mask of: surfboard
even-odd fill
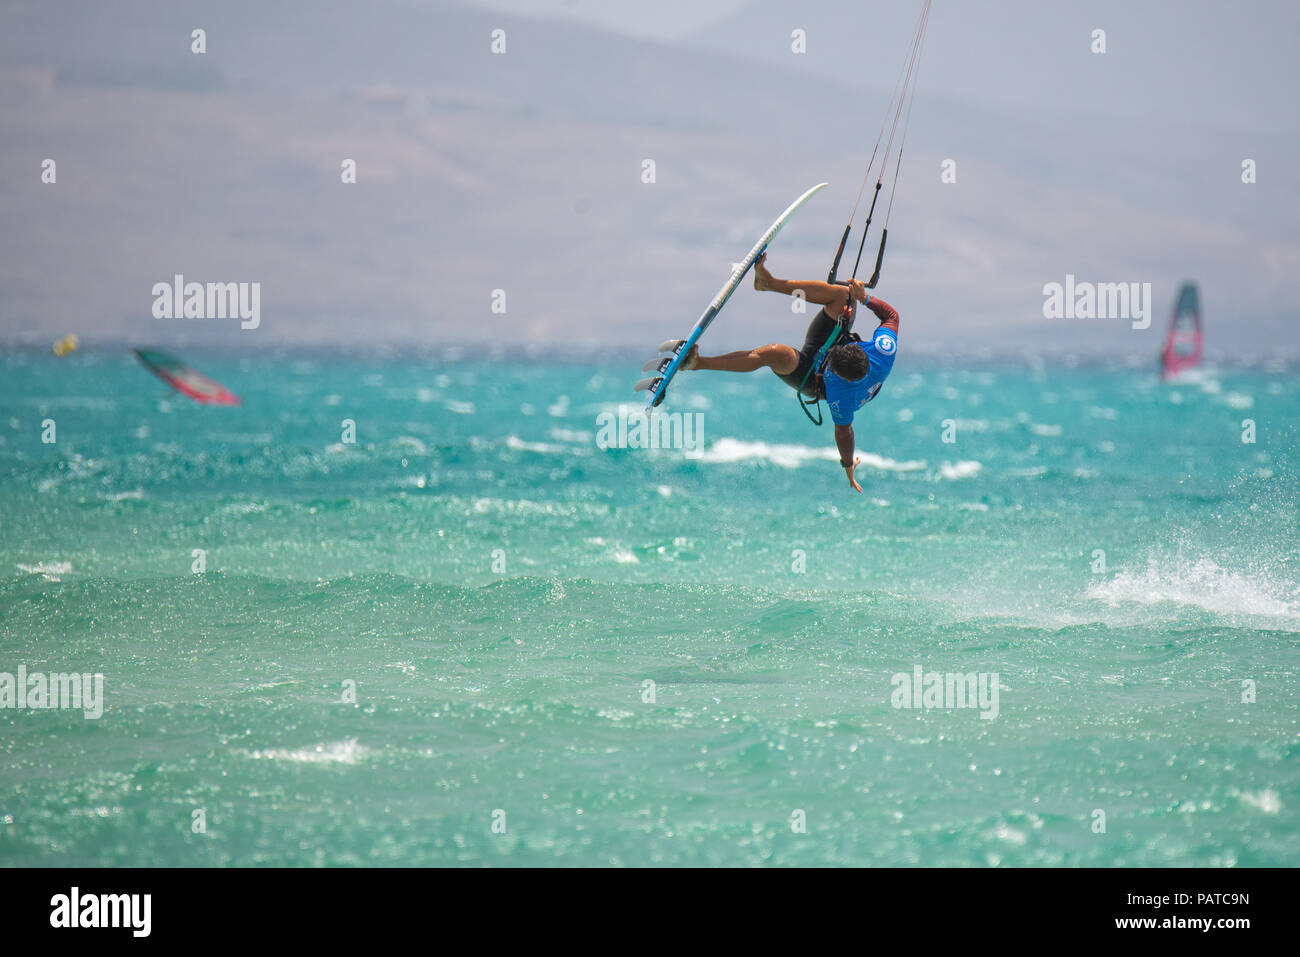
[[[756,242],[744,259],[734,265],[730,276],[712,300],[686,339],[678,341],[671,350],[671,355],[649,360],[642,371],[656,370],[659,374],[637,382],[634,391],[647,391],[646,411],[663,403],[669,385],[692,348],[717,316],[755,262],[765,251],[791,217],[815,194],[829,184],[821,183],[809,189],[788,206]],[[663,348],[672,344],[671,340],[660,347],[662,351],[670,351]]]

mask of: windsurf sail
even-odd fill
[[[1198,289],[1195,283],[1187,282],[1180,288],[1161,355],[1161,379],[1168,379],[1200,364],[1203,353],[1203,330]]]
[[[202,404],[217,405],[241,405],[241,399],[225,387],[184,364],[172,356],[154,350],[134,350],[136,356],[149,370],[177,391]]]

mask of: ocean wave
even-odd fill
[[[543,454],[573,454],[575,450],[571,447],[538,442],[527,442],[511,434],[506,440],[507,447],[513,450],[526,451]]]
[[[1241,792],[1237,795],[1242,802],[1267,814],[1278,814],[1283,806],[1278,793],[1271,789],[1266,789],[1257,793]]]
[[[78,453],[75,453],[66,460],[66,467],[62,468],[57,474],[42,479],[37,486],[39,492],[46,493],[57,489],[68,482],[95,477],[106,470],[108,464],[101,459],[88,458]]]
[[[946,480],[956,480],[976,477],[983,469],[983,465],[979,461],[967,460],[954,463],[946,462],[942,463],[939,470],[939,478]]]
[[[398,449],[405,449],[417,454],[422,455],[427,454],[429,450],[424,441],[417,437],[408,435],[400,435],[392,440],[390,444]]]
[[[61,576],[72,572],[72,564],[68,561],[50,561],[46,562],[39,562],[36,566],[20,563],[16,566],[22,571],[29,574],[40,574],[48,581],[61,581]]]
[[[729,464],[743,461],[756,460],[767,461],[786,468],[798,467],[809,461],[838,461],[838,453],[830,447],[812,447],[794,444],[772,444],[760,441],[748,441],[730,438],[723,438],[716,441],[699,455],[698,460],[710,464]]]
[[[318,744],[298,749],[283,749],[279,748],[247,750],[243,753],[255,759],[266,759],[308,764],[338,764],[355,765],[369,753],[369,749],[361,745],[353,738],[342,741]]]
[[[729,464],[744,461],[766,461],[785,468],[797,468],[808,462],[821,461],[839,461],[839,452],[829,445],[814,447],[797,444],[783,444],[741,440],[727,437],[718,439],[695,460],[713,464]],[[924,470],[927,466],[924,461],[899,461],[872,453],[859,453],[862,467],[901,473]]]
[[[463,508],[475,514],[499,514],[565,516],[607,516],[611,510],[609,504],[597,502],[573,503],[544,501],[539,502],[523,499],[503,499],[480,497],[467,501],[450,497],[444,500],[450,505]]]
[[[1151,558],[1142,572],[1122,571],[1107,581],[1093,584],[1086,591],[1086,597],[1111,604],[1132,603],[1143,605],[1174,604],[1190,606],[1220,615],[1245,615],[1300,620],[1300,607],[1297,602],[1281,596],[1283,589],[1256,576],[1224,569],[1212,560],[1170,561]],[[1290,593],[1297,594],[1300,590],[1293,587]]]
[[[245,501],[227,503],[217,511],[217,515],[234,515],[238,516],[255,514],[267,511],[270,506],[267,502]]]
[[[1020,478],[1040,478],[1048,474],[1049,470],[1047,466],[1033,466],[1029,467],[1015,468],[1008,470],[1007,474],[1013,477]]]

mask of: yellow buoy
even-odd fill
[[[52,347],[53,353],[57,356],[62,357],[72,352],[78,347],[79,343],[78,337],[74,334],[70,334],[54,342]]]

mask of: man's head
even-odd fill
[[[869,370],[869,360],[864,350],[857,345],[845,344],[831,349],[828,354],[829,367],[837,376],[848,381],[858,381],[867,375]]]

